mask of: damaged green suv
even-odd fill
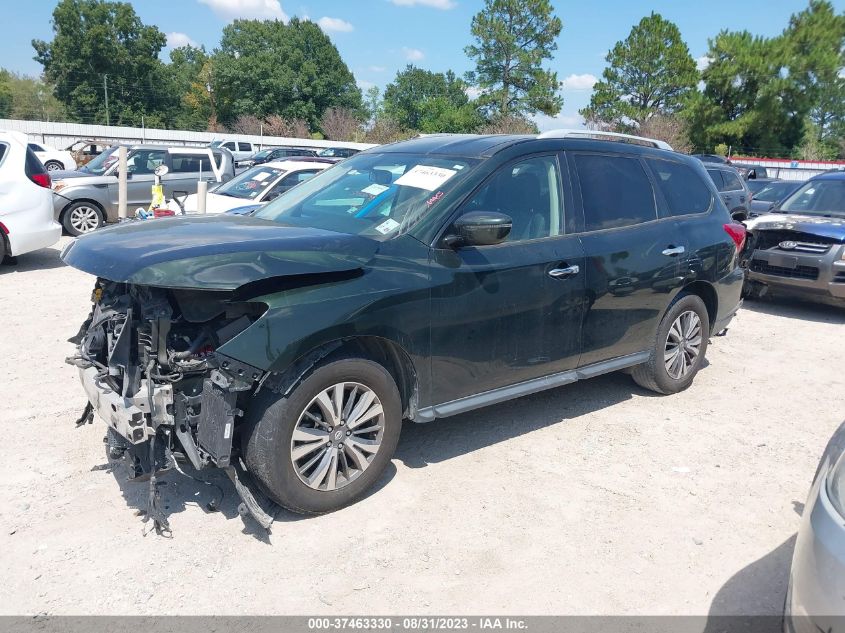
[[[644,138],[637,144],[547,134],[538,136],[434,136],[376,148],[335,165],[249,216],[182,217],[125,223],[81,237],[63,253],[64,262],[97,276],[92,314],[76,338],[78,353],[68,361],[77,366],[91,407],[108,424],[110,453],[128,457],[135,475],[152,477],[177,461],[227,470],[250,513],[267,525],[257,489],[290,510],[311,513],[329,512],[357,499],[378,480],[396,448],[403,419],[425,422],[612,371],[628,369],[639,384],[663,394],[687,388],[702,365],[711,333],[722,332],[738,308],[743,277],[736,258],[745,236],[741,225],[734,224],[700,163]]]

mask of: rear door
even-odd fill
[[[569,156],[577,187],[573,187],[582,215],[581,238],[586,256],[586,311],[582,331],[581,366],[643,351],[652,345],[657,325],[668,304],[668,294],[682,283],[680,259],[686,249],[674,219],[660,215],[653,181],[644,162],[637,155],[584,152],[577,152]]]

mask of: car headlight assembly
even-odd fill
[[[842,517],[845,517],[845,451],[839,458],[830,473],[827,480],[827,487],[828,495],[833,506]]]

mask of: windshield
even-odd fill
[[[754,194],[754,200],[766,202],[776,202],[783,199],[796,187],[796,183],[786,182],[773,182],[764,184],[766,185]]]
[[[845,180],[816,180],[807,182],[794,193],[780,206],[781,210],[793,213],[812,215],[831,215],[845,217]]]
[[[262,165],[248,170],[221,185],[214,190],[214,194],[244,199],[252,199],[257,198],[280,177],[287,172],[282,169]]]
[[[117,145],[106,149],[88,163],[80,168],[79,171],[95,175],[102,175],[118,158],[117,152],[119,148]]]
[[[254,153],[254,158],[265,158],[272,154],[274,150],[273,148],[269,149],[265,149],[260,151],[255,154]]]
[[[365,153],[356,156],[334,166],[279,197],[257,213],[257,217],[297,226],[305,226],[362,235],[378,239],[388,239],[405,232],[416,223],[479,162],[475,160],[412,154],[384,153]]]

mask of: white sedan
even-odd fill
[[[266,203],[330,166],[334,162],[315,160],[311,161],[295,160],[273,161],[251,168],[208,192],[206,199],[206,213],[211,214],[222,213],[240,207]],[[196,213],[198,204],[196,194],[190,194],[181,201],[185,213]],[[167,207],[176,212],[182,211],[176,200],[171,200]]]
[[[57,150],[48,146],[39,143],[29,142],[28,147],[32,150],[48,171],[69,170],[76,170],[77,164],[70,151],[64,150]]]
[[[53,245],[61,237],[61,227],[53,218],[53,196],[50,176],[33,151],[28,149],[26,136],[18,132],[0,131],[0,262],[8,256],[12,257]]]

